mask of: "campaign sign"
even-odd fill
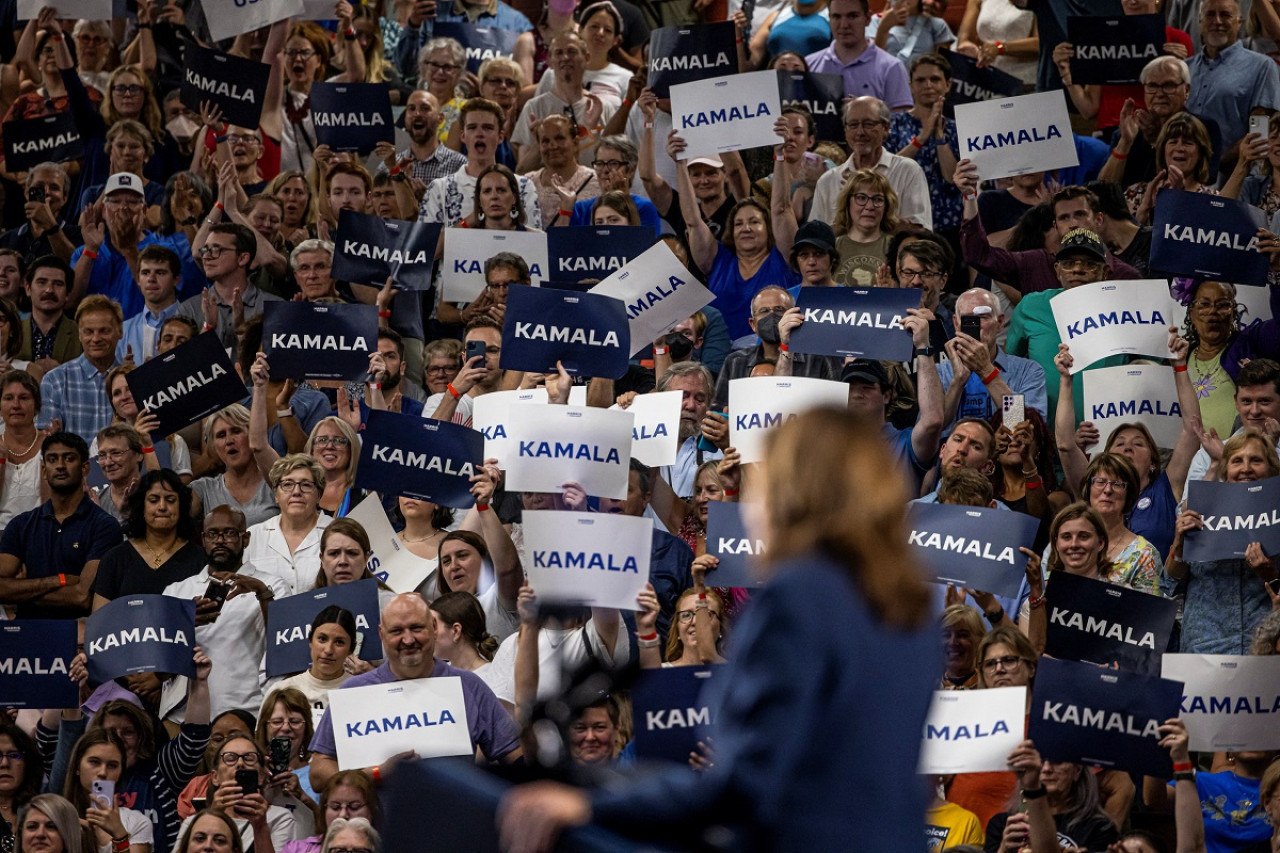
[[[302,14],[304,7],[303,0],[258,0],[254,3],[243,0],[200,0],[213,42],[220,42],[265,27],[273,23]],[[95,16],[90,19],[100,19],[104,16]]]
[[[517,447],[512,435],[512,420],[519,415],[511,410],[513,406],[523,404],[545,405],[549,402],[545,387],[492,392],[472,398],[472,428],[480,432],[484,439],[484,458],[498,458],[505,466],[505,461],[516,454]]]
[[[774,123],[781,113],[778,79],[775,71],[757,71],[673,85],[670,93],[672,124],[675,131],[687,144],[677,158],[683,160],[752,148],[776,145],[782,142],[774,130]]]
[[[565,405],[544,405],[521,408],[518,417],[509,418],[507,431],[514,447],[510,455],[498,459],[507,476],[506,488],[510,491],[550,492],[561,493],[566,482],[578,482],[589,495],[623,500],[627,496],[634,415],[628,412]]]
[[[355,486],[387,494],[400,495],[446,506],[465,509],[474,505],[470,479],[483,462],[484,440],[482,434],[471,428],[445,421],[385,411],[370,411],[362,438]]]
[[[684,764],[697,749],[697,742],[715,734],[711,708],[703,697],[704,689],[719,672],[718,665],[649,669],[641,671],[631,689],[636,757],[642,760],[666,761]]]
[[[1274,291],[1269,287],[1244,287],[1237,289],[1235,298],[1240,328],[1243,330],[1276,317],[1270,304],[1273,294],[1280,299],[1280,291]],[[1182,328],[1187,315],[1187,307],[1176,301],[1170,325]],[[1280,217],[1278,217],[1269,230],[1280,230]]]
[[[342,607],[354,616],[357,628],[356,654],[361,660],[376,661],[383,657],[382,644],[377,632],[380,616],[377,581],[369,577],[346,584],[322,587],[272,601],[267,617],[266,673],[269,678],[305,671],[310,665],[308,637],[312,621],[323,610],[331,606]]]
[[[1060,89],[1039,93],[959,105],[954,109],[960,146],[960,157],[970,159],[976,166],[981,179],[990,180],[1033,172],[1078,166],[1078,156],[1067,111],[1065,95]]]
[[[267,64],[204,48],[196,44],[187,45],[184,57],[184,73],[181,94],[181,101],[195,111],[199,111],[202,102],[209,102],[221,109],[224,121],[231,125],[253,129],[258,128],[271,67]]]
[[[1046,761],[1092,764],[1169,779],[1172,768],[1168,752],[1159,746],[1158,727],[1166,720],[1177,716],[1183,688],[1180,682],[1073,661],[1060,660],[1045,656],[1038,663],[1032,698],[1028,735]]]
[[[1156,199],[1149,268],[1172,275],[1216,279],[1241,284],[1262,286],[1266,284],[1270,258],[1258,249],[1256,230],[1266,225],[1266,215],[1257,208],[1235,199],[1184,190],[1161,189]]]
[[[159,419],[154,435],[168,436],[231,404],[244,400],[245,387],[214,330],[199,335],[171,350],[142,363],[126,375],[127,385],[139,408],[147,410]]]
[[[671,85],[725,76],[738,72],[738,59],[735,26],[732,21],[688,26],[673,26],[656,29],[651,32],[649,44],[647,83],[651,90],[660,98],[670,97]]]
[[[1099,282],[1081,285],[1063,291],[1051,298],[1050,305],[1061,341],[1070,347],[1073,359],[1072,374],[1078,373],[1097,361],[1113,355],[1146,355],[1167,359],[1173,355],[1168,348],[1169,327],[1174,303],[1165,280],[1125,280]]]
[[[989,508],[933,503],[913,503],[908,507],[909,544],[926,569],[926,578],[933,582],[982,591],[1009,598],[1016,598],[1025,573],[1026,557],[1018,549],[1033,547],[1039,520],[1027,515]]]
[[[488,259],[501,252],[512,252],[524,259],[529,266],[532,283],[537,286],[547,276],[548,262],[548,237],[546,232],[536,231],[521,232],[453,227],[444,228],[443,258],[440,270],[442,286],[442,298],[447,301],[465,304],[477,299],[485,290],[484,264]]]
[[[992,66],[980,67],[975,58],[944,49],[939,51],[950,62],[952,70],[951,90],[944,105],[944,115],[954,119],[954,108],[959,105],[1021,95],[1025,87],[1020,79]]]
[[[1045,654],[1061,659],[1081,661],[1106,666],[1117,664],[1122,670],[1153,675],[1159,674],[1161,656],[1167,648],[1177,614],[1176,601],[1103,581],[1071,574],[1064,571],[1055,571],[1048,581],[1047,630]]]
[[[638,394],[626,410],[634,416],[634,421],[631,453],[632,457],[651,467],[675,464],[679,445],[679,430],[683,391],[668,391]],[[621,410],[615,404],[609,410]]]
[[[66,162],[78,159],[84,155],[83,142],[78,132],[73,114],[68,110],[50,115],[28,119],[17,119],[3,123],[5,167],[7,171],[14,172],[26,171],[43,162]]]
[[[737,449],[743,464],[762,461],[765,438],[768,432],[804,412],[814,408],[825,407],[844,409],[848,404],[848,387],[845,383],[815,378],[784,376],[761,376],[736,379],[729,382],[729,445]]]
[[[371,493],[350,510],[346,517],[358,521],[368,534],[373,555],[368,562],[369,571],[396,593],[414,592],[436,569],[436,561],[423,558],[412,553],[398,537],[388,518],[379,494],[375,491]]]
[[[688,271],[664,242],[659,241],[621,269],[609,276],[589,291],[594,294],[613,297],[623,302],[629,323],[631,345],[629,354],[634,355],[651,345],[657,338],[713,301],[715,296]]]
[[[1159,447],[1170,448],[1175,446],[1183,428],[1182,416],[1173,370],[1167,365],[1133,364],[1089,370],[1083,374],[1084,420],[1091,421],[1101,434],[1100,447],[1104,446],[1113,430],[1123,423],[1141,423],[1151,431]]]
[[[1280,477],[1250,482],[1232,483],[1198,480],[1187,481],[1186,507],[1202,514],[1203,527],[1186,533],[1183,558],[1188,562],[1196,562],[1229,559],[1242,559],[1249,543],[1258,542],[1266,555],[1280,554]]]
[[[920,308],[920,289],[830,287],[801,287],[796,305],[803,311],[803,324],[791,333],[790,346],[793,351],[818,355],[863,358],[890,361],[910,361],[913,348],[912,337],[901,325],[908,309]]]
[[[577,281],[585,279],[599,281],[611,275],[642,254],[655,243],[653,229],[643,226],[586,226],[550,228],[546,233],[550,266],[548,276],[556,280]]]
[[[617,379],[627,372],[631,348],[629,327],[624,304],[617,299],[592,293],[580,293],[543,288],[515,287],[508,290],[500,360],[502,369],[555,374],[558,361],[569,374]]]
[[[1149,61],[1162,55],[1166,32],[1164,16],[1159,13],[1127,16],[1068,16],[1067,21],[1068,42],[1074,46],[1074,55],[1069,62],[1073,83],[1079,85],[1135,84],[1140,82],[1141,71]]]
[[[1280,656],[1165,654],[1163,660],[1162,677],[1185,683],[1179,716],[1185,724],[1190,738],[1190,748],[1195,751],[1275,750],[1280,747],[1280,727],[1274,723],[1280,712]]]
[[[842,75],[825,73],[777,71],[779,82],[781,107],[799,104],[807,108],[814,116],[818,139],[840,140],[844,138],[842,106],[844,96]]]
[[[475,749],[470,736],[461,677],[441,676],[332,690],[329,696],[329,708],[339,769],[348,770],[380,765],[394,755],[412,750],[421,758],[456,755],[472,755]]]
[[[163,595],[133,595],[116,598],[89,616],[85,628],[85,651],[90,682],[100,684],[120,676],[150,672],[189,676],[195,675],[193,656],[195,643],[195,602]]]
[[[394,126],[387,83],[316,83],[311,86],[310,101],[312,118],[316,133],[317,144],[328,145],[335,151],[356,151],[366,154],[372,151],[379,142],[394,142]]]
[[[56,7],[59,18],[66,19],[109,20],[113,13],[113,0],[59,0]],[[52,5],[44,0],[17,0],[17,21],[28,21],[36,19],[41,8]]]
[[[376,350],[378,325],[377,308],[372,305],[273,301],[264,304],[263,349],[269,359],[272,378],[361,380],[368,375],[369,353]]]
[[[745,523],[742,502],[712,501],[708,503],[708,514],[706,538],[706,552],[718,558],[718,565],[708,573],[708,579],[714,586],[739,587],[751,587],[763,585],[765,579],[754,571],[753,560],[764,554],[765,546],[763,539],[752,535]]]
[[[4,687],[0,694],[0,707],[17,708],[76,708],[80,705],[78,684],[69,678],[70,662],[77,652],[77,627],[74,620],[26,619],[0,622],[0,674]]]
[[[619,514],[537,510],[526,510],[522,515],[523,532],[528,580],[540,600],[634,611],[640,609],[636,599],[648,582],[653,530],[653,519]]]
[[[343,209],[339,214],[338,227],[333,236],[335,246],[331,273],[336,280],[382,287],[389,276],[398,287],[418,290],[429,289],[440,230],[440,224],[387,219]]]
[[[435,21],[433,25],[433,34],[435,38],[452,38],[461,44],[465,50],[467,70],[477,74],[482,63],[488,59],[500,57],[511,57],[519,35],[516,31],[504,29],[479,27],[469,23],[449,21]]]
[[[1023,686],[959,691],[935,691],[926,721],[917,772],[923,774],[947,774],[1002,771],[1007,769],[1008,756],[1023,738],[1025,720],[1027,687]]]

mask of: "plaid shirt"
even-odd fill
[[[435,180],[455,173],[467,163],[465,156],[440,144],[429,158],[422,160],[412,159],[410,165],[410,177],[421,181],[428,186]],[[397,153],[397,160],[400,161],[413,156],[410,148]],[[385,164],[380,164],[379,173],[387,171]]]
[[[78,434],[88,442],[92,441],[100,430],[112,422],[113,412],[105,387],[106,371],[98,372],[84,354],[71,361],[55,368],[43,377],[41,385],[43,404],[38,426],[44,428],[55,418],[61,420],[64,430]],[[117,358],[111,367],[121,364]]]

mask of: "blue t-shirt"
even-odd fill
[[[750,303],[755,294],[768,285],[777,285],[788,289],[799,283],[799,275],[791,270],[787,261],[776,248],[772,249],[763,264],[751,278],[745,280],[740,273],[737,255],[720,243],[708,279],[708,287],[715,296],[712,306],[721,312],[727,325],[731,339],[735,340],[753,334],[748,322],[750,314]]]
[[[1260,780],[1243,778],[1228,770],[1215,773],[1198,773],[1194,779],[1199,793],[1204,824],[1206,853],[1231,853],[1270,839],[1273,829],[1260,802]]]
[[[1162,471],[1140,495],[1129,518],[1128,525],[1129,529],[1151,542],[1160,552],[1162,559],[1166,558],[1173,541],[1178,502],[1174,495],[1167,473]]]
[[[635,202],[640,218],[640,224],[653,229],[656,238],[662,236],[662,220],[655,207],[650,200],[632,194],[631,198]],[[575,203],[570,220],[570,226],[592,226],[592,209],[597,199],[587,199]]]

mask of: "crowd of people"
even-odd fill
[[[217,43],[201,2],[139,3],[114,20],[67,20],[53,6],[0,32],[0,110],[8,134],[30,121],[68,115],[83,145],[73,159],[0,170],[0,620],[74,620],[83,643],[68,666],[81,703],[73,708],[11,708],[0,717],[0,850],[51,853],[372,853],[383,848],[385,786],[411,752],[369,768],[340,767],[329,697],[338,689],[439,677],[460,678],[477,764],[545,766],[549,746],[530,726],[536,707],[559,695],[573,670],[719,666],[716,734],[665,775],[584,790],[543,783],[516,789],[498,815],[507,850],[548,850],[562,828],[593,821],[634,833],[721,823],[748,825],[735,849],[985,850],[989,853],[1278,853],[1280,845],[1280,750],[1192,754],[1183,720],[1164,720],[1158,739],[1180,771],[1169,780],[1047,760],[1025,739],[998,772],[919,777],[914,761],[931,691],[1034,686],[1051,572],[1069,573],[1179,602],[1171,653],[1280,655],[1280,562],[1255,541],[1241,559],[1188,560],[1183,547],[1204,518],[1184,502],[1191,481],[1255,482],[1280,474],[1280,191],[1280,6],[1269,0],[968,0],[954,32],[943,0],[536,2],[335,2],[329,21],[286,19]],[[342,211],[461,228],[521,232],[636,225],[664,244],[715,299],[648,342],[619,379],[503,369],[506,308],[511,289],[538,284],[529,259],[508,250],[483,259],[484,290],[469,303],[447,300],[441,272],[418,290],[334,279],[335,240]],[[469,509],[383,493],[380,507],[423,581],[399,590],[374,577],[372,532],[349,514],[370,495],[356,484],[363,432],[374,410],[471,426],[480,396],[543,387],[548,405],[567,405],[573,385],[585,385],[587,406],[630,408],[642,394],[680,392],[677,455],[669,466],[624,459],[626,498],[590,494],[575,481],[552,493],[509,490],[504,458],[477,459]],[[1053,297],[1096,282],[1162,277],[1149,256],[1161,189],[1239,198],[1266,214],[1256,244],[1270,258],[1269,315],[1248,316],[1234,282],[1178,278],[1169,283],[1186,321],[1168,328],[1169,359],[1104,358],[1084,371],[1142,360],[1172,373],[1183,429],[1166,447],[1140,419],[1100,432],[1084,406],[1082,375],[1053,318]],[[736,69],[830,74],[842,81],[841,137],[826,136],[803,101],[783,105],[774,146],[693,157],[647,74],[652,29],[723,21],[737,30]],[[653,520],[648,583],[631,607],[548,611],[526,576],[525,510],[612,513]],[[966,158],[948,112],[955,59],[1013,74],[1028,92],[1064,90],[1080,165],[990,181]],[[925,583],[903,528],[910,502],[996,508],[1032,517],[1038,528],[1018,597]],[[262,340],[265,305],[281,301],[376,305],[380,323],[365,382],[302,380],[275,374]],[[195,600],[193,674],[135,673],[96,684],[83,648],[85,617],[139,593]],[[903,363],[792,352],[806,288],[917,288],[921,299],[900,322],[913,352]],[[214,336],[236,367],[244,398],[170,435],[131,392],[130,372],[202,335]],[[797,376],[844,384],[848,410],[806,415],[774,432],[763,462],[746,463],[730,442],[734,379]],[[1073,84],[1069,16],[1164,15],[1167,42],[1133,85]],[[385,85],[407,144],[380,143],[369,158],[319,143],[310,92],[317,81]],[[319,610],[306,630],[307,668],[267,677],[267,615],[281,598],[370,579],[378,585],[378,625],[336,604]],[[257,126],[229,124],[215,103],[183,99],[185,54],[201,47],[270,66]],[[573,765],[628,774],[636,762],[630,701],[624,688],[574,707],[564,738]],[[766,549],[759,588],[719,585],[707,528],[712,502],[735,502]],[[439,24],[504,31],[510,52],[480,61]],[[360,657],[372,630],[382,642],[382,660]]]

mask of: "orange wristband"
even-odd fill
[[[461,395],[454,387],[452,383],[448,383],[446,387],[449,394],[456,400],[460,399]]]
[[[65,573],[58,573],[59,585],[61,587],[67,587],[67,581]]]

